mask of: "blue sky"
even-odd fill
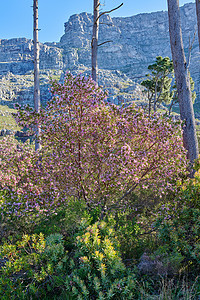
[[[42,31],[39,31],[39,40],[42,42],[53,41],[57,42],[64,33],[64,23],[69,19],[70,15],[85,11],[91,13],[92,13],[92,0],[39,0],[39,27]],[[21,37],[32,38],[32,7],[33,0],[1,0],[0,7],[0,39],[7,39]],[[124,3],[123,7],[110,15],[113,16],[130,16],[142,13],[163,10],[167,10],[167,0],[114,0],[102,0],[102,3],[106,3],[102,10],[108,10],[119,5],[122,1]],[[186,3],[195,2],[195,0],[179,0],[180,6]]]

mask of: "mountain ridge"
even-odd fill
[[[126,17],[112,17],[109,15],[102,15],[99,36],[99,43],[109,40],[114,42],[108,43],[98,48],[98,63],[100,70],[100,84],[109,90],[111,101],[116,102],[124,97],[129,100],[134,97],[133,91],[148,71],[147,66],[155,61],[156,56],[171,56],[168,25],[168,16],[166,11],[158,11],[160,12],[144,13]],[[47,94],[47,79],[49,75],[58,77],[68,70],[74,73],[84,72],[84,74],[89,75],[91,68],[91,47],[92,25],[93,19],[92,14],[84,12],[72,15],[64,25],[65,31],[59,42],[44,43],[40,43],[40,65],[42,81],[46,83],[41,87],[42,100],[44,105],[51,95]],[[30,88],[30,75],[33,71],[33,40],[24,38],[6,40],[4,39],[0,40],[0,104],[7,104],[11,105],[15,102],[28,103],[32,103],[32,94],[33,84]],[[183,34],[186,56],[188,55],[189,39],[192,40],[196,26],[195,3],[188,3],[180,8]],[[191,60],[190,69],[191,75],[195,82],[195,88],[199,102],[200,88],[200,58],[198,42],[196,34],[191,54]],[[23,102],[23,84],[26,92],[26,86],[28,86],[26,100]],[[16,82],[9,84],[10,80],[14,80],[11,74],[15,75]],[[10,86],[10,95],[7,87]]]

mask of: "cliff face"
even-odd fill
[[[14,74],[22,75],[29,71],[33,70],[33,41],[23,38],[18,38],[16,39],[4,40],[0,40],[0,75],[4,75],[8,72],[12,72]],[[54,43],[52,46],[40,43],[40,69],[63,69],[62,49],[54,46]]]
[[[156,56],[158,55],[171,57],[171,53],[169,40],[168,19],[167,12],[154,12],[156,13],[140,14],[135,16],[123,18],[114,18],[104,15],[101,21],[99,37],[99,44],[107,40],[112,41],[99,47],[98,58],[98,63],[100,70],[100,83],[110,90],[113,99],[125,96],[130,98],[135,87],[134,81],[140,82],[147,71],[147,66],[155,61]],[[65,24],[65,33],[61,38],[59,43],[50,43],[40,44],[40,67],[43,75],[42,80],[47,79],[49,72],[57,76],[64,71],[69,70],[75,73],[84,71],[86,74],[90,74],[91,62],[91,46],[92,24],[92,15],[87,13],[73,15]],[[0,79],[3,78],[4,86],[0,80],[0,90],[5,91],[0,93],[0,100],[6,102],[9,98],[8,93],[5,99],[6,91],[6,84],[10,81],[11,73],[17,75],[16,80],[16,86],[13,82],[10,92],[12,95],[12,99],[19,100],[20,88],[24,80],[24,86],[28,86],[31,91],[30,84],[32,80],[29,76],[33,69],[33,41],[21,37],[21,39],[4,40],[0,40]],[[188,54],[189,43],[193,38],[196,27],[196,22],[195,3],[185,4],[181,9],[182,28],[186,57]],[[191,57],[190,71],[195,83],[196,94],[200,94],[200,57],[197,36],[196,35],[192,50]],[[27,102],[31,102],[28,95]],[[20,86],[19,82],[20,77],[22,82]],[[14,90],[17,85],[18,88]]]
[[[147,66],[153,62],[158,55],[171,57],[171,53],[169,37],[168,20],[167,12],[154,12],[156,13],[142,14],[125,18],[113,18],[104,15],[101,21],[99,37],[99,43],[109,40],[114,41],[99,47],[98,58],[98,62],[99,68],[115,70],[120,70],[133,79],[144,75],[147,71]],[[74,65],[83,64],[90,67],[90,48],[92,29],[92,15],[85,13],[78,15],[73,15],[65,25],[65,33],[61,38],[60,45],[65,51],[65,56],[68,60],[67,63],[71,69]],[[188,52],[189,40],[193,39],[196,27],[196,20],[195,3],[185,4],[181,9],[182,30],[186,56]],[[198,43],[196,35],[192,51],[191,72],[195,74],[195,79],[199,70],[196,69],[196,62],[198,54]]]

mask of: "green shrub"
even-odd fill
[[[165,251],[170,257],[173,252],[176,257],[182,257],[182,262],[180,265],[180,271],[189,270],[196,274],[200,269],[200,180],[197,178],[193,180],[189,180],[189,182],[184,184],[181,191],[179,195],[175,198],[173,203],[163,204],[160,208],[157,219],[154,225],[156,230],[157,230],[158,236],[159,247],[165,247]]]
[[[88,226],[87,220],[83,220],[81,226],[79,235],[76,238],[76,250],[74,258],[70,260],[70,267],[71,271],[66,280],[67,291],[72,296],[77,297],[74,299],[133,299],[135,294],[136,285],[135,276],[128,271],[122,261],[119,251],[119,245],[117,240],[114,236],[114,229],[102,221]]]
[[[62,235],[58,234],[51,234],[45,241],[44,234],[35,235],[35,234],[31,236],[25,234],[20,242],[19,240],[16,244],[11,244],[7,242],[3,244],[0,249],[0,257],[5,259],[5,265],[0,272],[0,293],[1,299],[28,299],[34,296],[43,299],[47,296],[56,291],[60,294],[64,283],[63,277],[66,267],[67,257],[64,249]]]
[[[115,216],[110,217],[108,221],[110,222],[115,229],[115,234],[119,242],[120,247],[120,251],[122,255],[124,260],[128,259],[129,261],[130,262],[135,263],[135,262],[143,253],[146,246],[146,237],[142,236],[141,233],[143,232],[139,224],[138,225],[137,215],[137,211],[132,210],[128,210],[125,212],[116,212]]]
[[[0,257],[6,261],[0,272],[0,295],[1,299],[100,299],[133,299],[136,288],[136,279],[132,272],[125,267],[120,256],[119,245],[114,229],[106,222],[97,222],[90,226],[88,219],[83,219],[80,224],[78,233],[76,235],[74,246],[69,255],[68,255],[64,246],[64,240],[62,234],[52,234],[45,239],[43,234],[24,235],[21,240],[14,244],[7,242],[0,247]]]

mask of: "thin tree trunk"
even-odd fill
[[[156,79],[155,90],[154,101],[153,106],[154,112],[156,112],[156,108],[157,98],[157,87],[158,79]]]
[[[98,43],[99,25],[99,11],[100,1],[98,0],[94,0],[93,17],[93,32],[91,45],[92,47],[92,78],[98,85],[98,70],[97,59]]]
[[[187,151],[187,155],[191,163],[193,164],[194,160],[198,158],[198,143],[196,134],[194,113],[192,101],[192,96],[190,86],[189,73],[184,52],[180,19],[179,0],[167,0],[168,2],[169,31],[170,35],[170,41],[173,61],[176,81],[180,111],[181,120],[184,120],[185,124],[183,128],[183,140],[184,146]]]
[[[173,98],[170,104],[169,109],[169,117],[171,115],[172,107],[174,103],[175,98]]]
[[[151,111],[151,105],[152,95],[151,98],[148,90],[148,112],[150,117]]]
[[[198,33],[199,47],[199,51],[200,49],[200,0],[196,0],[196,11],[197,19]]]
[[[40,94],[39,75],[39,51],[38,32],[38,0],[34,0],[33,5],[34,27],[33,31],[34,51],[34,107],[36,112],[39,113],[40,111]],[[35,132],[36,136],[35,145],[35,149],[36,151],[40,149],[39,137],[40,131],[39,125],[36,125]]]
[[[151,113],[151,97],[149,100],[148,110],[149,112],[149,117]]]

